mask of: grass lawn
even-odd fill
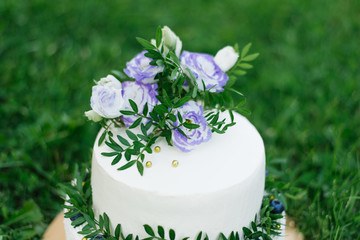
[[[267,167],[277,181],[288,184],[290,190],[286,195],[289,215],[293,217],[306,239],[358,239],[360,224],[360,49],[360,1],[354,0],[280,1],[271,0],[217,1],[210,0],[176,1],[94,1],[50,1],[42,0],[24,1],[2,0],[0,4],[0,216],[0,239],[39,239],[53,218],[62,208],[62,201],[59,197],[57,183],[72,180],[74,172],[74,163],[90,163],[91,150],[98,128],[84,118],[83,112],[90,109],[89,103],[92,81],[108,74],[111,70],[121,69],[141,48],[134,37],[152,38],[158,25],[168,25],[182,38],[184,50],[215,54],[220,47],[227,45],[253,43],[253,51],[260,52],[260,57],[254,62],[255,68],[237,82],[237,88],[247,96],[248,106],[252,113],[249,118],[263,136],[266,147]]]

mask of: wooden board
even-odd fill
[[[66,240],[65,237],[65,232],[63,223],[64,217],[62,211],[52,222],[48,228],[43,236],[44,240]],[[285,240],[304,240],[302,234],[298,232],[293,221],[287,216],[286,219],[287,220],[286,225],[285,236]]]

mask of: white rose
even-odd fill
[[[92,121],[97,122],[101,121],[102,119],[102,117],[93,110],[89,110],[91,111],[87,111],[84,113],[87,118]]]
[[[91,106],[94,111],[99,115],[105,118],[115,118],[121,116],[120,111],[122,109],[124,102],[122,94],[122,86],[120,82],[114,77],[109,74],[107,77],[100,80],[97,85],[93,86],[92,91],[91,102]]]
[[[239,56],[238,53],[235,52],[234,48],[230,46],[227,46],[222,49],[218,51],[214,58],[215,63],[219,66],[221,70],[225,72],[232,68],[236,63]]]
[[[115,88],[120,89],[122,88],[121,83],[121,82],[117,80],[114,76],[110,75],[108,75],[104,78],[101,78],[100,81],[97,82],[98,85],[103,86],[111,87]]]

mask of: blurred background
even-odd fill
[[[307,239],[357,239],[360,226],[360,73],[359,69],[360,51],[360,0],[318,0],[314,1],[266,0],[220,1],[206,0],[178,1],[161,0],[155,1],[94,1],[52,1],[42,0],[24,1],[2,0],[0,4],[0,234],[5,239],[40,239],[51,220],[61,211],[63,202],[58,195],[58,183],[73,179],[75,163],[90,163],[91,149],[99,127],[87,121],[82,112],[90,109],[89,103],[92,83],[116,69],[121,70],[130,59],[142,49],[134,37],[153,38],[158,25],[167,25],[174,30],[183,42],[183,49],[214,54],[223,46],[238,43],[241,48],[248,42],[253,42],[252,52],[260,52],[260,57],[254,62],[255,68],[237,81],[237,88],[246,95],[248,102],[247,107],[252,113],[248,118],[257,127],[265,142],[267,158],[267,167],[270,173],[288,191],[283,194],[288,206],[287,212],[294,220]]]

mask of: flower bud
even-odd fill
[[[234,48],[230,46],[227,46],[218,51],[214,58],[215,63],[219,66],[221,70],[225,72],[232,68],[236,63],[239,56],[238,53],[235,52]]]
[[[162,34],[164,45],[170,50],[174,51],[176,47],[177,43],[177,38],[178,38],[174,32],[168,27],[166,26],[165,25],[162,29]]]
[[[89,110],[91,111],[87,111],[84,113],[87,118],[92,121],[97,122],[101,121],[102,119],[102,117],[93,110]]]

